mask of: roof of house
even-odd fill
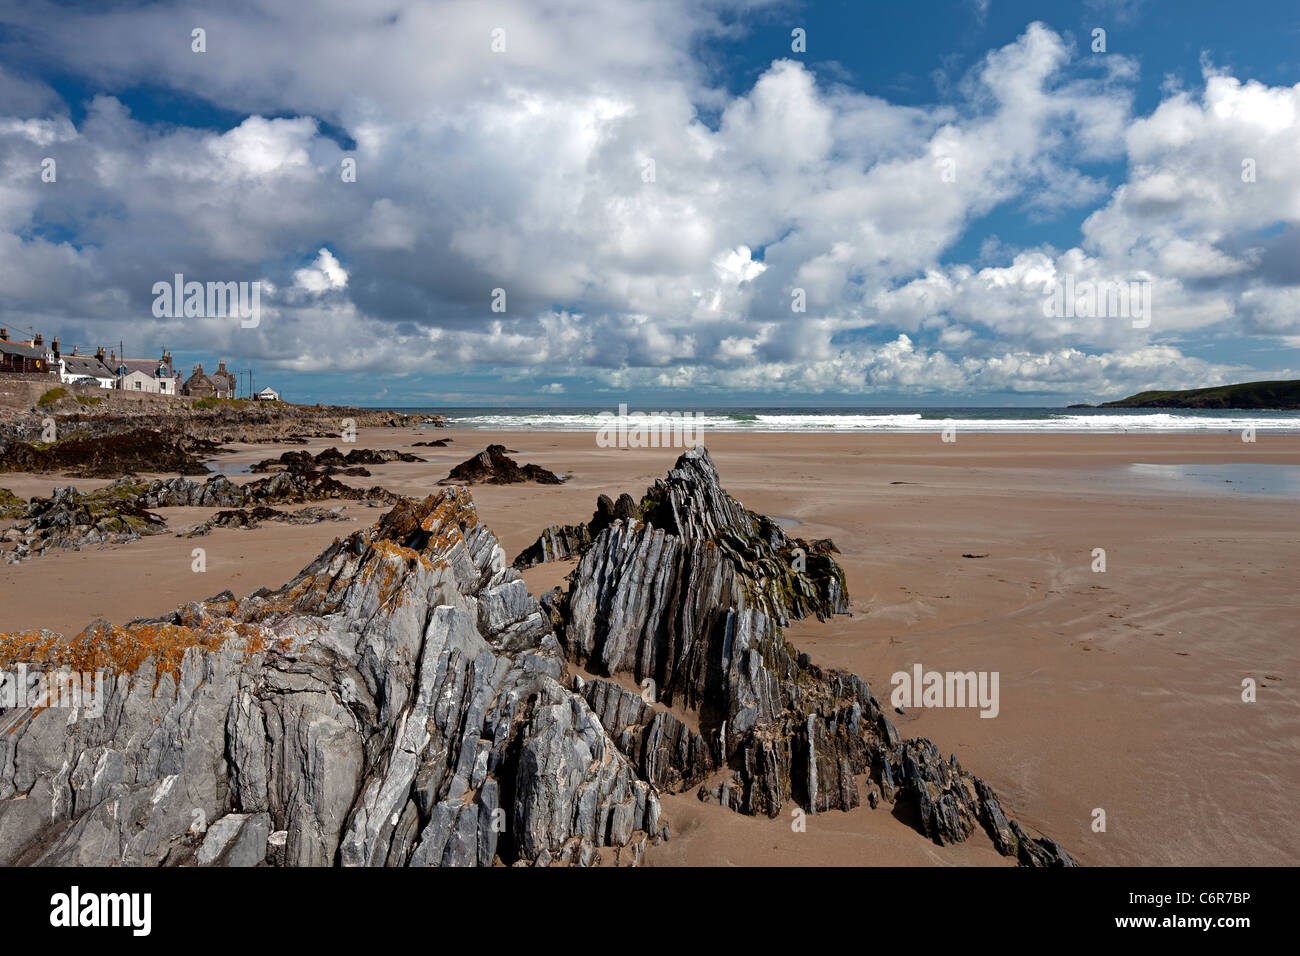
[[[269,392],[274,394],[278,394],[278,392],[269,386],[267,386],[260,390],[259,390],[258,394],[261,394]]]
[[[48,354],[46,349],[8,340],[0,340],[0,351],[25,357],[45,359]]]
[[[216,387],[207,374],[200,372],[191,374],[190,378],[186,379],[183,386],[184,388],[203,387]]]
[[[159,366],[166,367],[166,363],[159,359],[129,359],[125,358],[117,360],[118,367],[124,367],[127,373],[136,372],[141,372],[151,377],[155,376]]]
[[[114,372],[106,365],[93,356],[78,356],[65,354],[60,356],[64,364],[65,374],[83,376],[91,376],[97,378],[115,378]]]

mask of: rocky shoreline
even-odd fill
[[[1008,821],[991,789],[925,740],[902,740],[859,677],[817,667],[782,637],[791,620],[847,612],[843,574],[827,547],[805,546],[725,494],[706,451],[690,451],[636,505],[638,516],[615,516],[586,543],[566,588],[535,599],[477,515],[467,487],[448,488],[421,501],[401,500],[373,526],[338,540],[282,589],[192,603],[159,620],[93,624],[74,639],[39,630],[0,637],[0,669],[21,663],[107,675],[95,712],[15,708],[0,712],[0,864],[451,865],[527,864],[638,863],[647,848],[668,838],[658,796],[690,789],[743,813],[774,816],[889,804],[940,845],[966,839],[982,826],[999,851],[1029,866],[1070,864],[1064,850]],[[194,482],[188,484],[141,500],[195,500]],[[695,730],[667,711],[670,703],[697,716]],[[620,674],[638,682],[639,695],[617,683]],[[604,676],[584,681],[571,667]]]
[[[447,426],[443,416],[412,415],[344,406],[308,406],[244,400],[211,400],[186,403],[130,405],[120,401],[108,407],[88,406],[63,398],[49,407],[7,413],[0,421],[0,472],[67,472],[86,477],[116,477],[132,471],[172,472],[199,475],[207,471],[198,456],[219,453],[224,442],[303,444],[314,438],[337,438],[364,427],[439,428]]]

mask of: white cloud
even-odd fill
[[[699,32],[726,32],[717,5],[689,0],[650,4],[539,3],[398,5],[389,19],[343,3],[306,23],[298,6],[255,0],[256,17],[211,13],[208,54],[190,54],[185,14],[167,7],[119,7],[105,13],[68,12],[54,32],[38,4],[19,12],[41,54],[111,90],[149,78],[250,116],[223,132],[141,123],[113,96],[96,96],[77,128],[55,110],[42,87],[0,71],[0,89],[19,88],[15,115],[0,122],[0,311],[114,340],[122,329],[229,352],[267,355],[301,370],[427,371],[432,364],[513,370],[557,386],[554,368],[602,382],[791,390],[1092,390],[1119,383],[1189,381],[1229,369],[1188,358],[1182,338],[1197,330],[1277,337],[1296,334],[1294,288],[1276,232],[1300,228],[1300,88],[1274,88],[1211,71],[1199,93],[1174,91],[1147,117],[1131,115],[1134,62],[1112,53],[1100,74],[1078,67],[1065,40],[1040,23],[986,56],[946,106],[901,106],[839,86],[825,89],[802,64],[778,57],[736,96],[714,87],[690,52]],[[261,328],[151,326],[147,306],[150,284],[178,272],[200,280],[262,279],[278,287]],[[1096,281],[1150,279],[1154,314],[1147,330],[1126,322],[1044,319],[1044,288],[1068,275]],[[978,219],[1004,203],[1037,218],[1101,203],[1064,249],[987,243],[977,264],[944,259]],[[45,190],[34,171],[51,148],[69,175]],[[1111,185],[1079,164],[1128,160],[1126,182]],[[76,243],[46,238],[36,222],[75,225]],[[508,53],[490,53],[489,30],[507,29]],[[793,288],[807,291],[808,312],[791,312]],[[494,288],[507,290],[507,312],[490,310]],[[356,159],[356,182],[340,177],[342,158]],[[1245,158],[1255,161],[1256,182],[1241,179]],[[328,123],[356,141],[343,150]]]
[[[340,264],[335,256],[326,248],[321,248],[316,259],[311,266],[294,272],[294,282],[297,287],[310,293],[319,293],[346,288],[348,281],[348,273]]]

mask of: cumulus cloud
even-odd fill
[[[697,0],[632,5],[576,2],[396,4],[383,15],[345,3],[309,14],[294,4],[254,0],[254,16],[204,12],[208,53],[188,49],[195,13],[179,5],[61,13],[57,31],[39,2],[10,15],[29,40],[26,53],[5,46],[6,62],[46,62],[83,74],[97,94],[76,125],[48,87],[7,66],[0,79],[0,156],[0,313],[14,327],[69,328],[86,341],[146,336],[270,361],[303,371],[426,372],[432,363],[532,380],[541,394],[560,394],[559,374],[602,387],[725,388],[767,391],[1100,394],[1146,384],[1172,386],[1253,370],[1191,358],[1185,337],[1197,332],[1294,339],[1300,191],[1300,88],[1273,88],[1208,68],[1200,91],[1173,91],[1147,116],[1132,115],[1134,63],[1117,54],[1084,69],[1068,41],[1039,23],[984,57],[942,106],[901,106],[841,85],[826,87],[802,63],[779,56],[735,95],[715,87],[692,51],[701,34],[725,35],[730,4]],[[264,280],[264,319],[256,330],[213,321],[190,327],[149,317],[149,289],[180,271],[190,280]],[[999,205],[1039,218],[1093,209],[1064,248],[986,243],[978,262],[951,262],[950,252],[974,224]],[[1044,296],[1067,276],[1079,281],[1146,281],[1151,289],[1151,323],[1044,316]],[[113,93],[147,79],[243,117],[222,130],[152,122],[133,115]],[[1087,163],[1120,163],[1125,179],[1111,184]],[[58,183],[41,182],[40,161],[57,157]],[[491,52],[492,29],[505,29],[506,52]],[[495,289],[504,290],[505,312],[493,310]]]

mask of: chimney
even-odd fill
[[[102,346],[96,349],[95,356],[98,361],[102,363],[105,361],[106,356],[106,352]]]
[[[201,363],[196,363],[193,367],[193,375],[197,375],[202,374],[202,367]]]
[[[60,357],[60,349],[57,336],[55,336],[52,341],[52,350],[56,360]]]
[[[117,359],[116,355],[115,350],[110,350],[109,357],[110,355],[110,363],[114,365],[116,364],[116,359]]]
[[[43,337],[41,333],[36,333],[34,337],[33,343],[34,347],[39,348],[44,346]]]
[[[8,329],[4,327],[0,327],[0,341],[9,341]]]
[[[219,360],[218,373],[222,374],[226,374],[226,363],[224,359]]]
[[[74,344],[72,355],[77,357],[78,353],[78,348],[79,348],[78,344]]]

